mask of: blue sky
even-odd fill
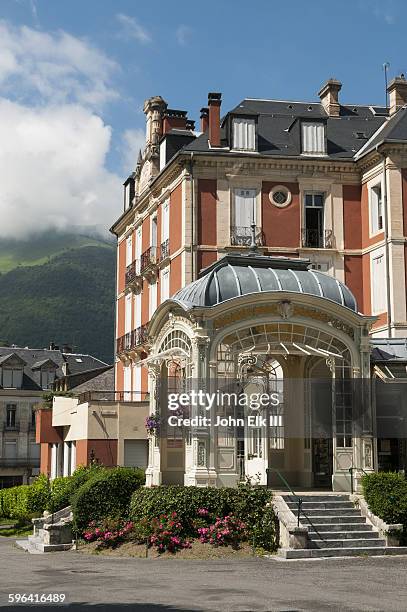
[[[6,34],[0,42],[0,96],[14,105],[19,126],[25,109],[30,110],[34,134],[37,119],[42,119],[41,126],[48,125],[47,113],[63,107],[65,120],[69,124],[69,110],[82,111],[90,150],[80,154],[93,160],[95,175],[89,174],[87,180],[107,180],[108,201],[100,219],[104,224],[119,208],[113,202],[120,181],[130,170],[144,131],[143,100],[152,95],[162,94],[172,108],[183,108],[199,123],[199,109],[206,104],[208,91],[222,91],[224,111],[247,97],[315,100],[318,89],[327,78],[334,77],[343,81],[342,101],[352,103],[384,103],[383,62],[390,62],[389,76],[407,71],[405,36],[407,2],[394,0],[344,0],[334,3],[319,0],[280,2],[263,0],[173,1],[139,2],[135,0],[1,0],[0,21]],[[84,188],[67,185],[63,195],[65,210],[69,204],[69,194],[74,191],[72,210],[87,210],[80,217],[80,222],[89,223],[101,193],[83,195]],[[75,116],[72,131],[60,136],[68,148],[79,132],[80,119]],[[51,147],[54,156],[73,154],[73,148],[57,151]],[[9,126],[12,114],[8,105],[3,120]],[[45,153],[42,147],[36,151],[35,164]],[[72,172],[72,163],[64,159],[66,172]],[[45,217],[53,224],[51,207]],[[37,198],[44,199],[45,185]],[[73,222],[67,215],[63,223]],[[90,116],[100,118],[98,125]],[[61,114],[55,123],[61,126]],[[19,150],[27,144],[20,141]]]

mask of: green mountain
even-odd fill
[[[0,241],[0,261],[7,272],[0,274],[0,339],[22,346],[37,347],[47,347],[51,341],[61,345],[65,343],[73,346],[76,352],[89,353],[107,362],[112,362],[114,341],[115,270],[115,249],[113,243],[89,236],[58,235],[58,240],[49,237],[33,240],[32,249],[28,243],[13,242],[13,248],[7,252],[5,241]]]

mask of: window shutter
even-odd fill
[[[250,228],[254,214],[254,219],[256,224],[256,191],[253,189],[237,189],[235,192],[235,204],[234,225],[237,227],[245,227]]]
[[[302,152],[307,154],[318,155],[322,155],[326,153],[325,142],[325,125],[321,123],[302,122]]]
[[[132,296],[131,294],[127,294],[125,298],[125,332],[126,334],[130,332],[131,331],[131,327],[132,305]]]
[[[237,149],[246,150],[255,150],[256,146],[255,135],[255,129],[256,123],[254,119],[234,118],[233,121],[233,148]]]
[[[129,266],[132,262],[132,235],[131,235],[127,237],[126,242],[126,266]]]
[[[383,252],[380,255],[373,257],[371,269],[372,275],[372,310],[373,314],[377,314],[385,312],[387,308],[386,301],[386,288],[385,265],[385,256]]]
[[[166,200],[163,205],[162,212],[162,238],[161,242],[164,243],[169,237],[169,200]]]
[[[136,293],[134,299],[134,306],[135,322],[135,326],[134,324],[135,329],[139,328],[141,325],[141,293]]]

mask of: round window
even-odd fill
[[[285,207],[289,205],[291,201],[291,193],[285,186],[279,185],[273,188],[270,192],[269,196],[271,203],[278,207]]]

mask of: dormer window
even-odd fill
[[[326,155],[326,138],[325,123],[319,122],[303,121],[301,125],[302,154],[315,156]]]
[[[21,389],[22,385],[23,369],[18,369],[3,367],[2,370],[2,377],[1,375],[2,383],[2,387],[5,388]]]
[[[256,151],[256,123],[255,119],[240,117],[234,117],[232,124],[233,127],[232,132],[232,145],[234,149],[246,151]]]
[[[126,210],[132,206],[133,199],[135,194],[135,184],[133,176],[129,176],[131,177],[128,177],[124,184],[124,209]]]

